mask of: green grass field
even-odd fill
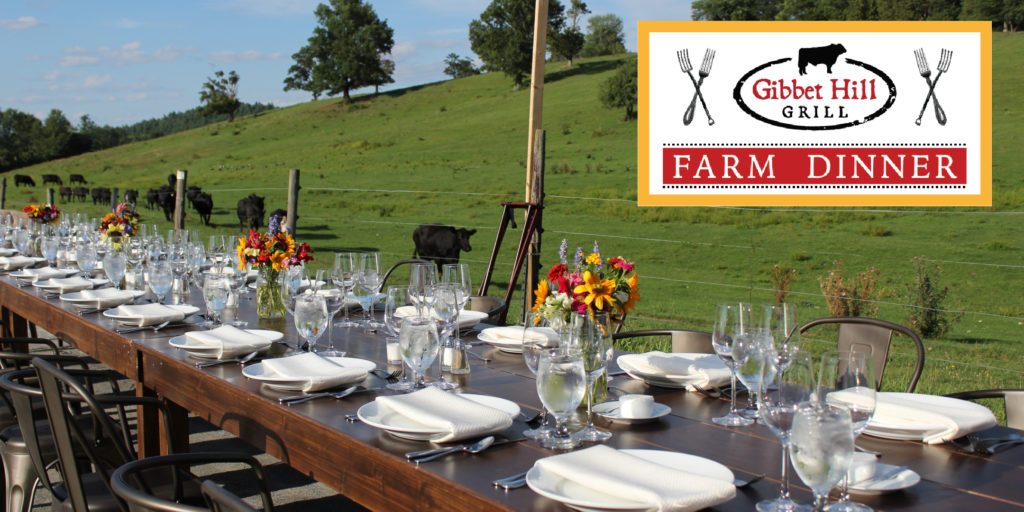
[[[773,301],[769,269],[778,262],[798,270],[789,300],[799,302],[803,320],[829,315],[818,281],[840,259],[848,275],[872,266],[880,269],[882,289],[878,317],[905,324],[904,291],[912,276],[911,257],[922,256],[943,268],[942,284],[951,288],[945,308],[961,317],[944,339],[927,339],[927,366],[918,391],[936,393],[988,387],[1024,387],[1021,338],[1024,333],[1024,268],[1019,261],[1024,200],[1023,133],[1024,35],[996,33],[993,39],[993,208],[880,209],[640,208],[636,206],[636,122],[622,122],[623,112],[602,108],[596,90],[624,57],[580,61],[572,70],[557,62],[548,66],[544,97],[547,140],[544,266],[553,264],[560,239],[588,250],[597,239],[605,256],[622,256],[637,262],[642,298],[626,328],[691,328],[709,330],[714,303],[734,300]],[[288,168],[302,169],[298,235],[323,255],[345,248],[381,249],[387,263],[412,256],[411,232],[420,223],[442,223],[475,228],[474,251],[462,256],[480,277],[496,232],[501,201],[523,199],[529,90],[512,91],[510,82],[498,73],[426,85],[359,99],[350,106],[333,99],[302,104],[251,117],[17,171],[29,175],[82,173],[95,185],[145,190],[162,184],[173,169],[189,169],[189,181],[212,193],[216,205],[211,232],[238,233],[235,202],[253,191],[267,197],[268,210],[285,207]],[[898,388],[911,358],[909,345],[901,339],[892,354],[887,388]],[[501,295],[510,272],[516,231],[506,241],[490,295]],[[43,200],[44,188],[7,188],[8,208]],[[99,205],[61,204],[67,210],[100,214]],[[168,227],[161,213],[140,208],[145,220]],[[186,224],[200,227],[193,211]],[[810,339],[819,349],[829,342]]]

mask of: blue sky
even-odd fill
[[[283,81],[292,62],[291,55],[304,45],[315,27],[314,10],[318,0],[62,0],[0,0],[0,69],[0,109],[12,108],[45,117],[52,108],[60,109],[75,126],[84,113],[99,124],[121,125],[197,107],[201,85],[217,70],[236,70],[240,77],[240,99],[246,102],[268,102],[283,106],[310,100],[310,94],[295,91],[283,92]],[[443,58],[451,52],[471,57],[467,25],[483,11],[491,0],[377,0],[369,2],[396,32],[392,57],[396,62],[395,83],[387,85],[386,90],[445,79]],[[636,27],[639,20],[689,20],[690,13],[688,0],[587,0],[593,14],[616,14],[624,20],[627,49],[636,51]]]

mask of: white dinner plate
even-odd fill
[[[428,441],[441,435],[447,435],[449,432],[431,428],[426,428],[401,415],[390,413],[380,413],[377,402],[373,401],[366,404],[358,409],[357,415],[363,423],[388,432],[394,436],[406,439]],[[517,416],[520,411],[519,406],[513,402],[502,398],[485,395],[463,393],[458,396],[503,411],[513,417]]]
[[[849,485],[849,491],[854,494],[863,495],[877,495],[899,491],[913,486],[920,482],[920,475],[908,468],[890,477],[880,481],[875,481],[865,485],[854,482]],[[876,464],[876,474],[881,474],[897,466],[880,463]]]
[[[75,292],[59,295],[60,300],[68,302],[82,309],[101,307],[99,302],[110,300],[114,296],[123,296],[121,304],[112,304],[107,307],[114,307],[132,302],[147,292],[140,290],[117,290],[113,288],[104,288],[88,292],[90,294],[83,294],[83,292]]]
[[[267,371],[262,362],[245,366],[242,371],[243,375],[249,378],[263,382],[267,386],[274,389],[290,391],[303,390],[309,379],[302,378],[284,377]],[[376,368],[376,364],[370,361],[364,359],[345,357],[326,357],[324,358],[342,367],[363,369],[368,372]]]
[[[610,421],[617,423],[629,424],[650,422],[669,414],[672,409],[667,405],[655,402],[652,406],[652,415],[645,417],[628,418],[620,416],[620,405],[618,401],[611,401],[598,404],[593,407],[593,412]]]
[[[184,335],[172,337],[168,343],[173,347],[185,350],[195,357],[204,358],[217,358],[216,354],[222,350],[220,347],[205,345],[194,344],[194,341]],[[276,342],[283,338],[283,333],[271,330],[251,329],[242,329],[253,335],[264,337],[271,342]]]
[[[43,262],[47,261],[46,258],[40,257],[27,257],[32,261],[27,263],[23,265],[19,264],[12,267],[0,267],[0,270],[6,270],[15,271],[24,268],[28,267],[32,267],[37,264]]]
[[[103,312],[103,316],[114,320],[122,324],[128,324],[132,326],[137,326],[140,319],[140,317],[134,316],[128,316],[120,314],[116,306]],[[200,311],[200,308],[191,305],[183,304],[174,304],[165,306],[180,311],[187,317]]]
[[[52,292],[61,290],[61,285],[54,284],[49,280],[45,281],[38,281],[33,283],[32,285],[41,289]],[[109,283],[110,281],[105,278],[88,278],[87,280],[92,283],[91,288],[96,288]]]
[[[23,269],[9,273],[10,276],[24,282],[35,282],[39,276],[37,273],[27,272]],[[51,278],[62,278],[80,272],[78,269],[66,268],[62,268],[58,269],[50,269],[55,271],[45,277],[47,280]],[[45,261],[44,257],[41,261]],[[50,267],[42,267],[48,269]]]
[[[459,330],[471,328],[479,323],[488,316],[486,312],[467,310],[459,310]],[[395,310],[396,317],[401,318],[407,317],[415,314],[416,310],[415,306],[402,306]]]
[[[941,424],[925,424],[911,420],[902,421],[898,418],[886,418],[873,416],[862,433],[875,437],[896,440],[908,440],[921,441],[927,436],[939,431],[942,431],[949,427]],[[944,396],[915,393],[883,392],[878,394],[880,399],[884,396],[889,396],[914,402],[919,405],[922,409],[940,411],[944,409],[957,410],[967,410],[976,409],[981,413],[989,413],[987,408],[980,404],[964,400]]]
[[[641,354],[625,354],[617,358],[618,366],[631,377],[645,382],[650,385],[667,388],[680,389],[685,388],[689,385],[702,382],[706,377],[702,373],[684,374],[673,374],[655,373],[635,368],[630,361]],[[694,360],[707,358],[720,362],[719,358],[714,354],[690,353],[665,353],[665,357],[674,357]]]
[[[484,329],[477,334],[478,339],[496,348],[501,351],[509,353],[518,354],[522,354],[522,340],[518,341],[502,337],[497,337],[487,332],[490,328]]]
[[[575,509],[589,511],[647,511],[657,507],[653,504],[648,504],[624,500],[619,497],[588,488],[549,473],[534,465],[527,474],[526,481],[530,488],[542,496],[565,504]],[[623,449],[622,452],[659,464],[679,470],[721,480],[732,483],[734,479],[733,473],[726,467],[714,461],[693,455],[675,452],[656,450]]]

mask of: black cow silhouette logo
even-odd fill
[[[841,54],[846,52],[845,46],[839,44],[833,44],[823,47],[801,48],[798,54],[799,75],[805,75],[807,65],[817,65],[822,64],[826,65],[827,73],[832,74],[832,67],[836,62]]]

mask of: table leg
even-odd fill
[[[160,412],[151,408],[143,408],[138,417],[138,442],[140,458],[171,453],[182,453],[187,452],[189,447],[188,436],[188,411],[177,404],[169,401],[165,401],[168,412],[167,424],[169,424],[171,431],[169,436],[166,430],[165,422],[160,418]],[[136,392],[138,396],[158,397],[151,389],[138,385]],[[167,445],[170,438],[170,446]]]

